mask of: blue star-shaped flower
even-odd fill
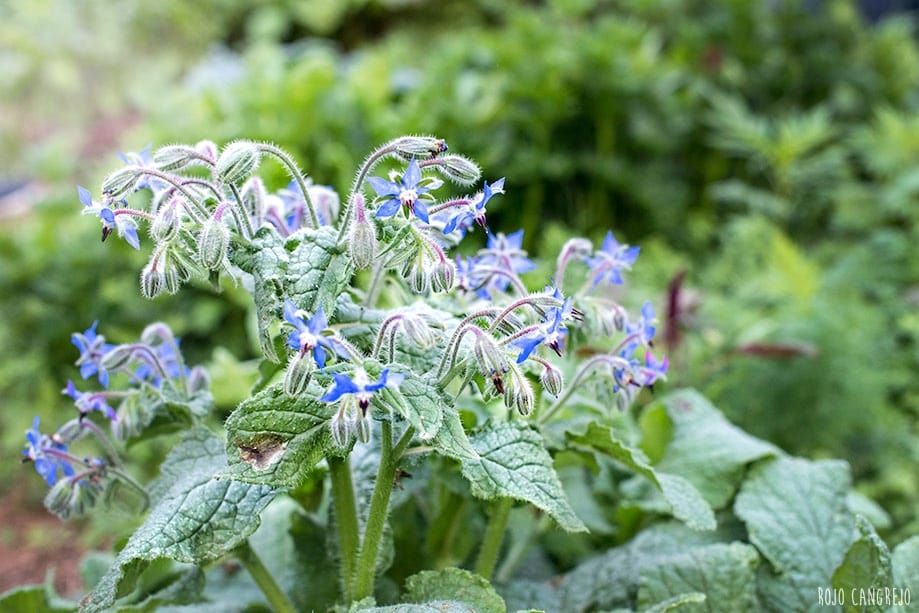
[[[565,310],[570,311],[570,297],[562,307],[555,307],[548,310],[544,321],[540,328],[529,335],[514,341],[510,344],[521,348],[521,352],[517,359],[518,364],[524,362],[536,347],[543,343],[549,347],[560,357],[564,339],[567,334],[567,330],[563,323]]]
[[[422,178],[420,168],[413,157],[398,183],[392,182],[379,177],[369,177],[368,182],[382,200],[376,211],[376,217],[383,218],[394,216],[403,205],[416,217],[429,224],[427,205],[422,196],[431,190],[420,185]]]
[[[335,339],[322,335],[328,326],[327,320],[321,306],[313,316],[306,321],[304,312],[298,309],[288,298],[284,305],[284,319],[295,328],[288,336],[288,346],[293,349],[299,351],[301,356],[311,351],[317,365],[320,369],[324,368],[327,357],[326,352],[347,358],[348,354],[340,344]]]
[[[478,253],[480,264],[504,270],[511,275],[518,275],[535,269],[535,264],[526,255],[526,251],[522,250],[523,231],[522,229],[507,235],[501,233],[495,234],[489,234],[486,247]],[[493,282],[494,286],[503,291],[507,288],[510,280],[502,276],[496,276]]]
[[[101,412],[108,418],[113,421],[117,421],[117,415],[113,408],[106,403],[104,396],[99,393],[87,392],[82,392],[78,391],[72,381],[68,380],[67,386],[61,392],[74,399],[81,416],[84,416],[95,410]]]
[[[646,301],[641,308],[641,317],[637,323],[627,325],[627,332],[630,334],[635,334],[641,343],[646,346],[650,346],[656,331],[655,323],[655,312],[653,306],[650,301]]]
[[[57,456],[55,452],[63,454],[67,453],[67,445],[56,442],[50,437],[39,432],[39,417],[35,416],[32,428],[26,432],[27,447],[21,451],[25,459],[33,462],[37,471],[45,480],[50,487],[57,482],[60,472],[66,477],[74,476],[75,472],[72,466],[62,457]]]
[[[485,228],[486,226],[486,205],[494,194],[504,194],[504,187],[505,177],[494,182],[491,186],[485,180],[483,190],[475,201],[471,201],[465,208],[451,218],[446,224],[443,231],[444,234],[449,234],[458,228],[464,231],[472,226],[474,222]]]
[[[95,333],[99,321],[95,321],[84,333],[73,333],[71,337],[72,342],[81,353],[76,363],[80,368],[80,373],[84,380],[96,375],[101,385],[108,388],[109,374],[107,370],[101,366],[102,357],[114,348],[112,344],[106,343],[104,337]]]
[[[113,230],[117,230],[119,236],[125,239],[134,249],[139,249],[140,245],[135,222],[128,215],[116,215],[109,205],[93,201],[90,191],[81,186],[77,187],[79,198],[84,207],[82,213],[97,216],[102,222],[102,238],[103,242]]]
[[[338,373],[333,374],[333,386],[331,390],[319,399],[324,402],[336,402],[344,396],[350,394],[354,394],[359,406],[364,413],[368,407],[374,392],[386,387],[395,387],[404,379],[404,375],[400,374],[390,375],[388,368],[382,370],[379,381],[371,382],[365,370],[359,367],[355,369],[353,377]]]
[[[622,269],[630,268],[639,255],[640,247],[631,247],[618,243],[612,232],[608,231],[601,248],[594,256],[586,258],[586,262],[593,273],[591,284],[595,286],[606,277],[612,284],[623,284],[621,273]]]
[[[664,378],[669,366],[668,360],[665,355],[660,361],[656,360],[651,351],[647,351],[645,355],[645,362],[644,367],[639,370],[642,376],[642,385],[647,386],[651,386],[656,382]]]

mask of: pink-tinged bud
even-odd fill
[[[191,370],[188,376],[187,381],[189,392],[193,394],[200,391],[205,391],[209,389],[210,385],[210,376],[204,368],[200,366],[194,366]]]
[[[166,283],[165,275],[160,262],[161,258],[160,254],[155,251],[150,260],[142,270],[140,276],[140,283],[142,295],[148,299],[152,299],[156,297],[165,289]]]
[[[257,144],[250,141],[237,141],[225,146],[216,164],[217,175],[222,182],[234,184],[241,183],[249,177],[260,165],[261,153]]]
[[[540,382],[545,390],[551,395],[556,396],[562,391],[564,382],[562,373],[557,369],[548,365],[540,377]]]
[[[229,230],[224,223],[213,216],[204,222],[203,227],[198,239],[198,249],[199,261],[206,270],[217,270],[222,267],[226,259],[230,239]]]
[[[102,183],[102,192],[107,195],[116,200],[122,197],[133,190],[138,180],[141,176],[141,172],[139,168],[135,166],[125,166],[109,175]]]
[[[452,289],[455,275],[455,268],[451,261],[444,259],[439,262],[435,265],[431,279],[432,289],[436,292],[445,292]]]

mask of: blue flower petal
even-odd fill
[[[375,216],[379,218],[391,217],[397,213],[402,203],[397,199],[390,199],[382,204],[377,210]]]

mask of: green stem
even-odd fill
[[[497,562],[506,529],[509,513],[513,503],[512,498],[501,498],[494,504],[475,566],[475,572],[485,578],[490,580]]]
[[[319,228],[320,224],[314,204],[312,202],[306,185],[304,176],[291,157],[282,149],[276,146],[266,143],[261,143],[258,148],[263,152],[272,155],[282,162],[287,169],[290,175],[297,183],[304,198],[313,228]],[[338,242],[342,241],[340,236]]]
[[[328,458],[331,476],[337,532],[341,561],[341,579],[343,594],[346,602],[351,602],[351,585],[355,575],[355,568],[359,544],[359,532],[355,494],[349,460],[338,458]]]
[[[247,540],[235,552],[238,559],[248,571],[265,596],[275,613],[297,613],[296,608],[271,575]]]
[[[380,423],[382,427],[381,440],[381,454],[378,472],[369,510],[362,543],[353,593],[353,600],[360,600],[372,595],[379,548],[388,513],[390,496],[393,488],[395,473],[398,461],[412,437],[413,430],[410,426],[398,443],[393,447],[392,422],[385,420]]]

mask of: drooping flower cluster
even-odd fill
[[[122,468],[115,443],[137,436],[156,419],[176,416],[176,405],[187,403],[188,409],[207,392],[208,378],[202,367],[187,368],[179,350],[179,341],[166,324],[156,323],[147,327],[137,342],[114,345],[97,332],[98,322],[94,322],[87,330],[72,334],[72,341],[80,352],[76,363],[84,380],[96,379],[103,389],[82,391],[70,380],[61,392],[73,399],[77,414],[51,434],[42,434],[39,417],[35,417],[32,428],[26,432],[26,447],[23,451],[24,461],[31,462],[51,489],[45,501],[49,510],[64,518],[82,513],[93,506],[104,491],[117,480],[126,483],[144,496],[142,490]],[[103,457],[75,455],[70,447],[85,438],[92,438],[104,452]],[[110,424],[110,434],[97,424],[93,417],[99,414]],[[123,384],[120,389],[109,389],[113,380]],[[173,405],[171,415],[166,403]]]

